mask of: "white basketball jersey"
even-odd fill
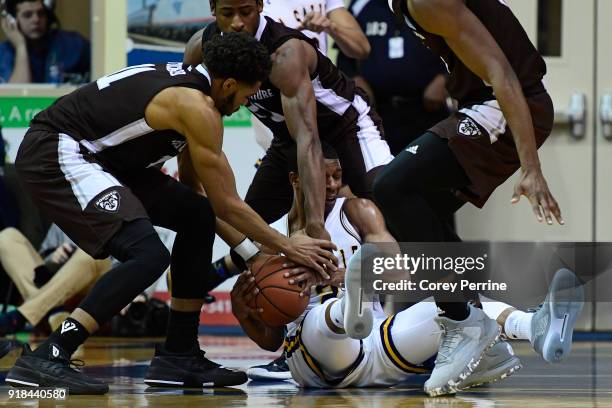
[[[307,14],[311,12],[316,12],[325,15],[336,9],[345,7],[343,0],[264,0],[264,5],[263,14],[272,18],[277,21],[281,22],[288,27],[293,28],[298,28]],[[311,38],[316,38],[319,42],[319,48],[322,53],[326,55],[328,46],[327,36],[325,32],[319,33],[308,31],[303,31],[304,34]]]
[[[347,198],[338,198],[333,208],[326,218],[325,223],[325,228],[329,233],[332,241],[338,249],[334,254],[339,260],[339,266],[345,269],[352,254],[358,249],[361,244],[359,235],[353,225],[351,225],[342,209]],[[314,307],[323,303],[330,298],[339,296],[340,292],[338,288],[323,285],[312,288],[309,304],[303,314],[293,322],[287,325],[287,336],[289,337],[295,334],[298,327],[306,314]]]

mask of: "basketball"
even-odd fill
[[[255,284],[259,291],[258,295],[250,302],[249,306],[253,308],[263,308],[261,318],[267,325],[275,327],[283,326],[293,321],[301,315],[307,307],[309,300],[308,296],[301,297],[300,293],[303,289],[303,284],[299,285],[289,285],[289,279],[284,277],[285,273],[293,268],[283,268],[283,264],[290,262],[285,256],[270,256],[263,259],[261,263],[255,262],[252,269],[252,272],[255,278]]]

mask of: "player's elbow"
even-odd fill
[[[360,60],[364,60],[368,58],[371,52],[371,46],[367,38],[368,37],[363,36],[363,38],[359,41],[357,45],[353,51],[354,56],[353,54],[352,58]]]

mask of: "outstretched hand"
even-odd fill
[[[561,214],[561,211],[557,202],[550,191],[546,181],[540,169],[532,170],[522,171],[521,176],[515,187],[512,199],[512,204],[518,203],[522,195],[526,196],[532,205],[532,209],[538,221],[542,222],[544,218],[549,225],[553,225],[553,214],[559,225],[564,225],[565,222]]]
[[[333,255],[332,251],[337,247],[330,241],[311,238],[304,234],[298,233],[292,235],[289,239],[290,245],[284,250],[285,254],[289,259],[297,264],[305,266],[314,269],[319,275],[325,279],[330,279],[327,270],[334,271],[337,269],[338,259]]]

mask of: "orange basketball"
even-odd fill
[[[286,257],[282,256],[263,257],[261,262],[255,262],[251,270],[255,278],[255,284],[259,289],[258,295],[251,301],[249,306],[253,308],[263,308],[262,319],[268,326],[279,327],[285,325],[293,321],[301,315],[307,307],[309,300],[308,296],[300,297],[300,293],[303,289],[303,285],[289,285],[289,279],[284,277],[284,273],[293,268],[284,268],[283,264],[290,262]]]

